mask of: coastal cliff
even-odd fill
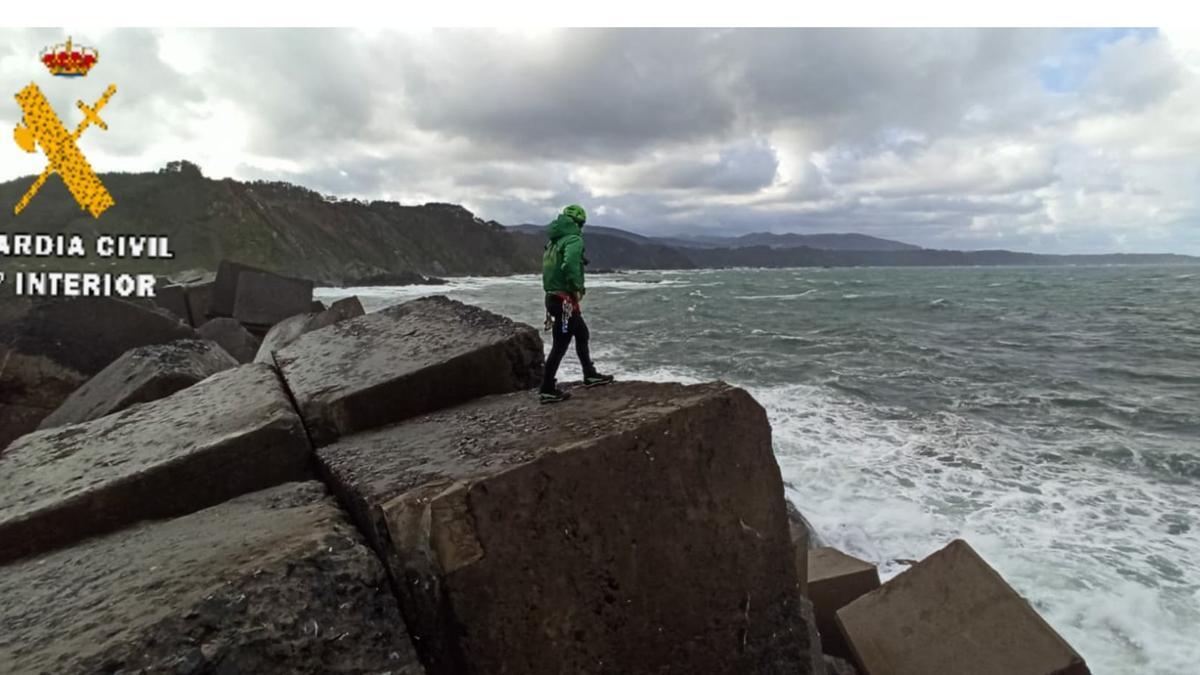
[[[446,204],[406,206],[391,202],[336,199],[287,183],[208,179],[196,165],[180,161],[154,173],[102,173],[105,184],[120,199],[99,221],[79,209],[61,181],[51,179],[28,208],[17,218],[7,209],[0,210],[0,233],[69,233],[89,237],[111,233],[167,236],[175,258],[168,260],[129,260],[4,258],[5,272],[47,265],[74,271],[134,271],[163,275],[194,269],[215,271],[220,260],[230,258],[280,274],[311,279],[323,285],[419,282],[420,276],[501,275],[531,272],[540,264],[541,242],[514,236],[499,224],[479,219],[461,206]],[[0,183],[0,203],[15,203],[28,186],[30,178]]]

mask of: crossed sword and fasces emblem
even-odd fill
[[[107,131],[107,125],[98,114],[116,92],[116,86],[110,84],[98,101],[90,107],[77,100],[77,106],[85,115],[73,133],[68,133],[54,110],[36,84],[30,83],[15,96],[23,112],[23,126],[19,124],[14,131],[14,140],[25,152],[34,153],[39,145],[50,162],[15,207],[14,214],[19,214],[30,202],[52,173],[58,173],[81,208],[98,217],[115,202],[78,147],[76,142],[92,123]]]

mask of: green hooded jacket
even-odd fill
[[[565,214],[560,214],[548,227],[548,240],[543,257],[543,288],[546,293],[555,293],[560,292],[584,294],[583,238],[580,225],[576,220]]]

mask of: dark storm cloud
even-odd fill
[[[556,159],[629,159],[648,144],[682,143],[726,134],[736,121],[736,108],[722,77],[724,56],[714,50],[708,33],[680,30],[640,30],[616,31],[588,29],[556,32],[521,48],[509,43],[514,37],[482,31],[454,32],[401,61],[414,121],[422,128],[443,134],[464,137],[495,150]]]
[[[563,31],[538,50],[506,52],[505,37],[485,32],[459,34],[403,61],[414,118],[425,128],[466,137],[486,145],[515,147],[550,157],[599,156],[611,159],[642,147],[715,138],[750,128],[768,129],[781,122],[798,120],[826,133],[872,134],[890,127],[941,129],[959,124],[965,107],[985,101],[1000,110],[1030,105],[1024,98],[1032,62],[1052,47],[1051,31],[974,30],[960,31],[766,29],[709,31],[681,30]]]
[[[816,125],[825,132],[866,136],[891,128],[944,131],[961,124],[967,106],[1019,107],[1028,91],[1027,68],[1053,44],[1051,32],[989,29],[949,31],[886,29],[787,31],[786,30],[730,31],[721,38],[729,50],[739,55],[734,86],[749,115],[768,123],[798,119]]]
[[[87,80],[72,82],[37,74],[36,52],[65,37],[65,31],[9,31],[0,38],[0,74],[13,90],[35,77],[60,111],[116,82],[120,92],[107,112],[112,128],[85,141],[105,160],[146,171],[185,152],[211,175],[293,181],[323,193],[357,197],[458,202],[501,222],[545,222],[566,202],[584,202],[598,222],[648,233],[779,231],[858,231],[933,246],[1092,247],[1198,246],[1188,231],[1200,218],[1190,149],[1200,149],[1200,65],[1194,51],[1153,31],[963,30],[644,30],[521,31],[121,30],[74,37],[102,48],[102,65]],[[5,161],[3,180],[35,169]],[[0,121],[16,122],[20,110],[0,107]]]

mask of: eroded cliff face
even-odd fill
[[[219,261],[229,258],[274,272],[334,285],[346,285],[374,279],[419,280],[418,276],[499,275],[536,272],[540,265],[541,243],[537,237],[516,236],[495,223],[481,220],[459,205],[443,204],[405,206],[392,202],[366,202],[330,198],[304,188],[280,182],[244,183],[230,179],[214,180],[203,177],[198,170],[175,170],[150,173],[101,174],[117,203],[98,221],[80,210],[60,181],[50,180],[19,218],[0,208],[0,232],[71,233],[90,239],[99,234],[167,235],[174,260],[108,260],[91,257],[52,261],[55,267],[74,270],[132,270],[164,275],[187,269],[216,270]],[[0,204],[15,203],[32,179],[24,178],[0,184]],[[8,258],[6,269],[37,269],[48,260],[36,258]]]

